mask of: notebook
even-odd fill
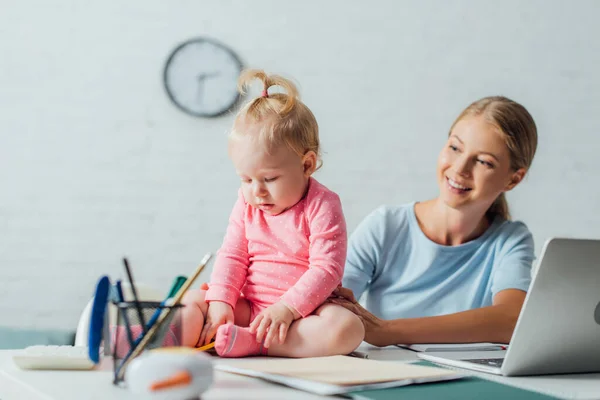
[[[282,358],[266,358],[246,360],[221,361],[215,365],[215,369],[227,372],[256,377],[320,395],[336,395],[354,391],[395,387],[421,383],[452,380],[462,378],[457,372],[441,368],[393,362],[380,361],[343,356],[322,357],[294,359]]]
[[[399,344],[396,346],[419,352],[440,352],[463,351],[483,351],[506,350],[509,345],[497,343],[486,343],[453,343],[431,344]]]

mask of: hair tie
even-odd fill
[[[261,97],[263,97],[268,98],[268,93],[267,89],[266,89],[262,91]]]

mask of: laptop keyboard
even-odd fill
[[[485,358],[483,359],[468,359],[462,360],[468,362],[485,365],[495,367],[501,367],[504,359],[502,358]]]

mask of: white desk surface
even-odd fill
[[[112,386],[112,373],[109,362],[105,363],[101,369],[92,371],[29,371],[20,369],[11,361],[15,350],[0,350],[0,399],[5,400],[29,399],[36,400],[115,399],[115,400],[136,398],[126,389]],[[600,399],[600,373],[590,374],[525,377],[500,377],[487,374],[469,372],[469,374],[514,386],[564,398],[581,399]],[[252,378],[216,371],[215,382],[201,398],[206,400],[217,399],[317,399],[332,398],[319,396]],[[415,352],[394,347],[377,348],[363,343],[359,350],[368,352],[370,359],[389,361],[413,361],[417,359]]]

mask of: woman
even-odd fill
[[[436,199],[394,207],[381,207],[369,215],[357,228],[351,237],[342,288],[338,288],[330,302],[343,306],[357,314],[363,322],[366,332],[365,341],[378,346],[405,343],[509,342],[530,283],[534,251],[532,235],[523,223],[511,221],[504,193],[511,190],[521,182],[533,160],[537,145],[537,131],[533,118],[522,105],[503,97],[487,97],[473,103],[464,110],[452,125],[448,139],[438,158],[437,177],[440,193]],[[366,310],[355,301],[367,291]]]

